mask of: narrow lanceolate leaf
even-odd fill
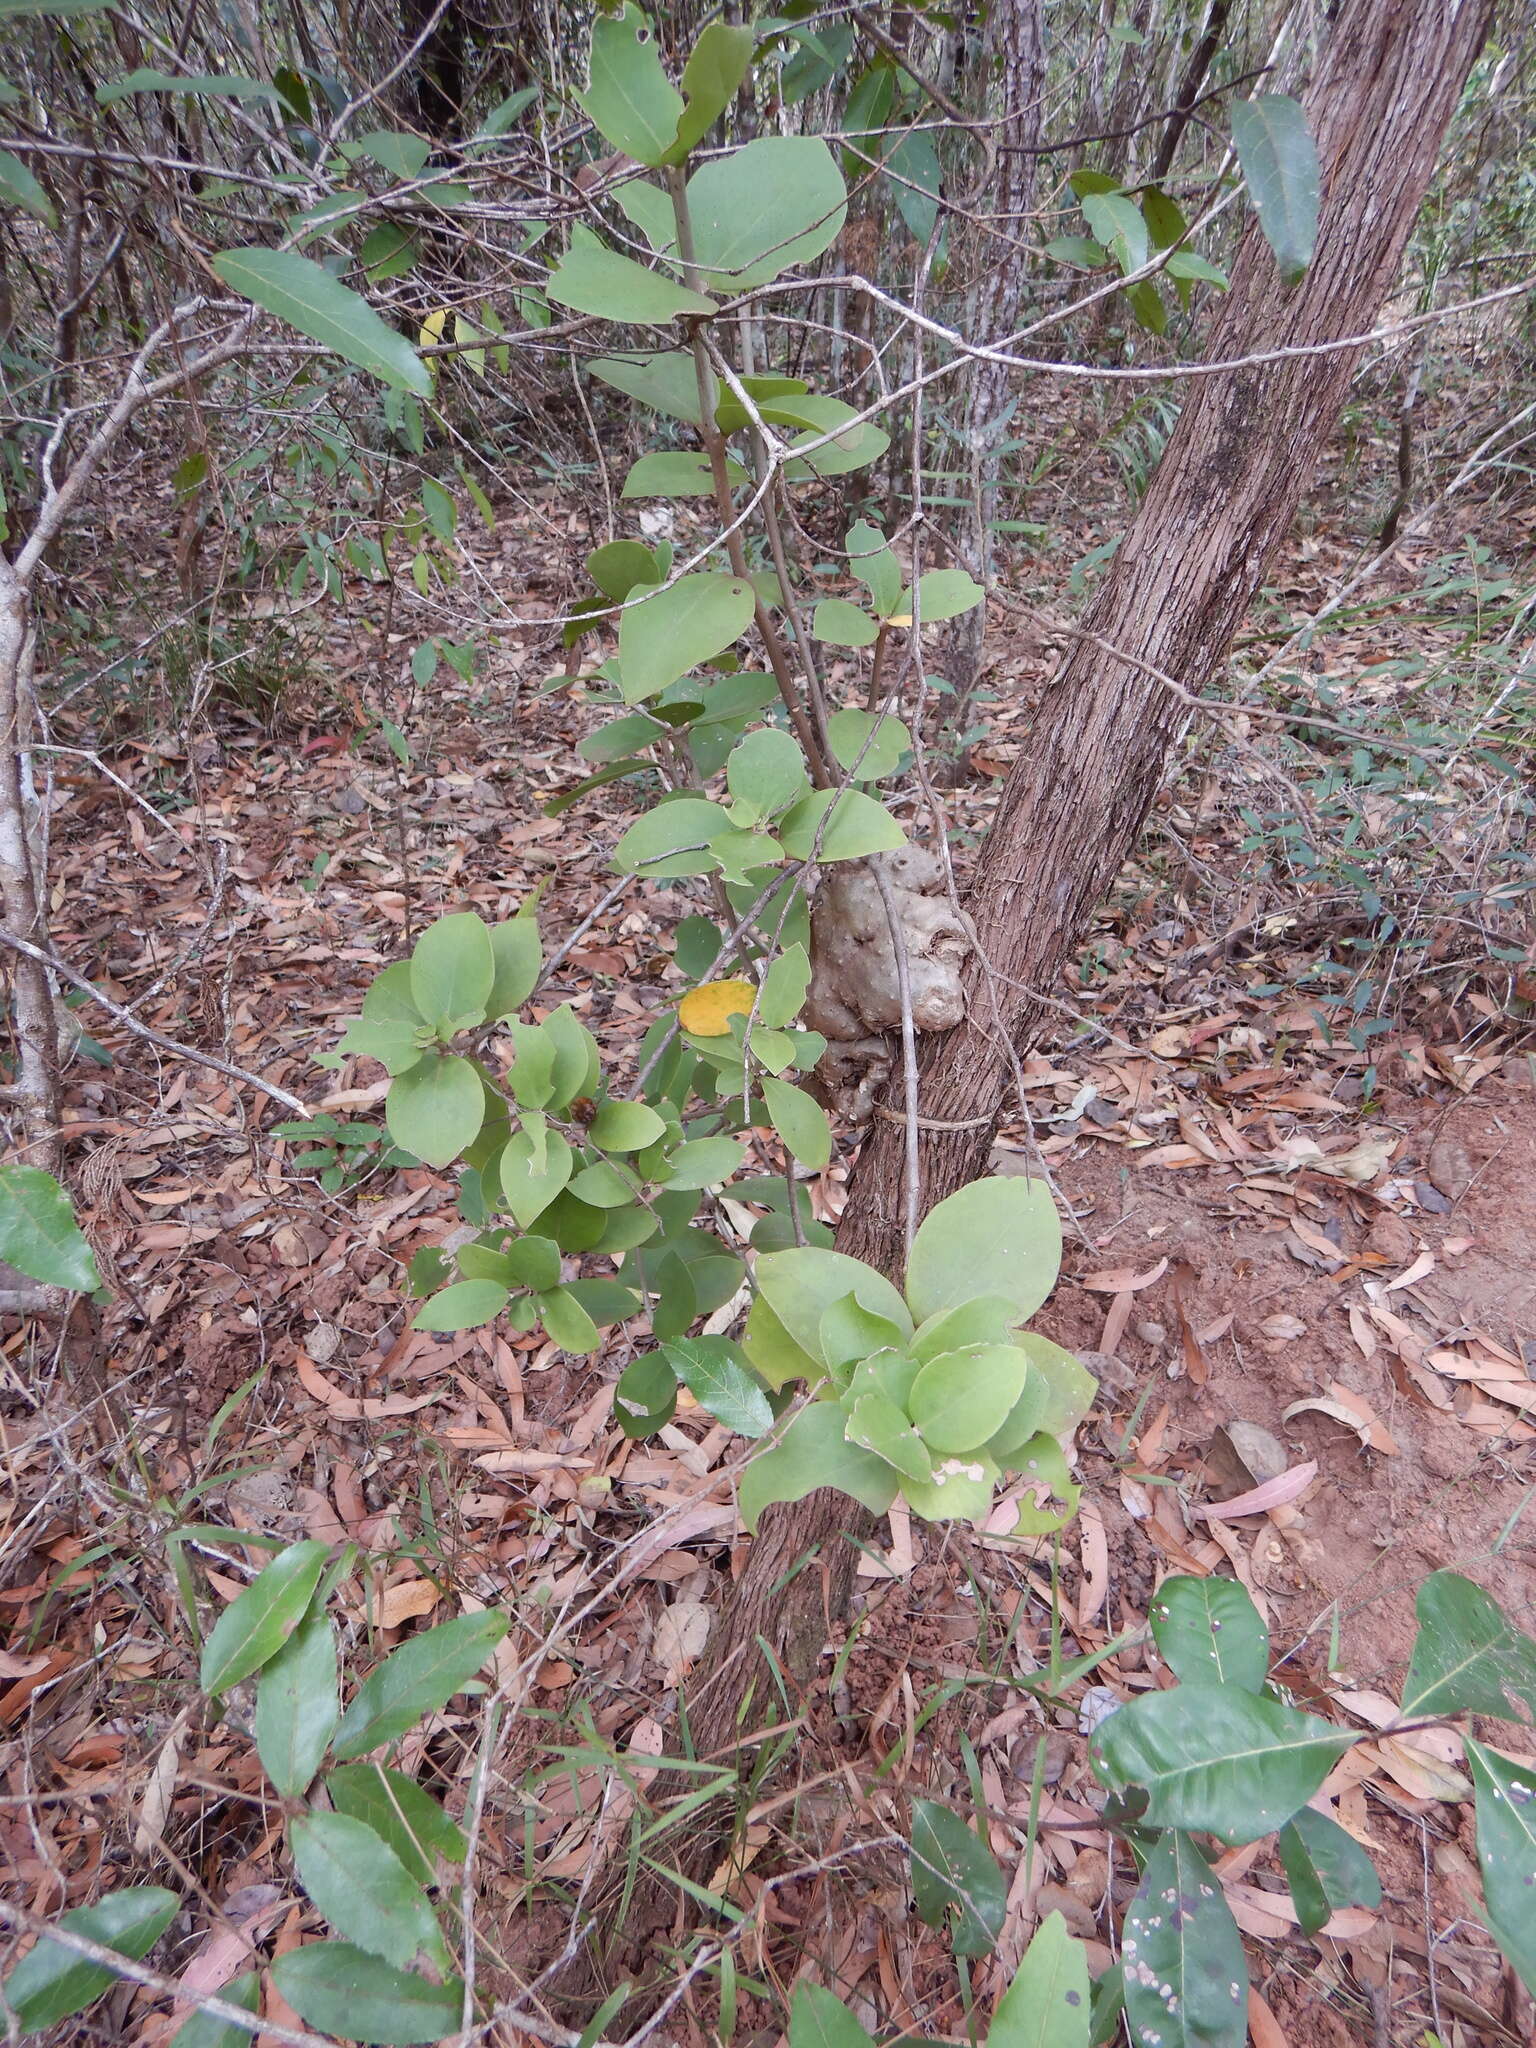
[[[252,247],[222,252],[214,257],[212,267],[225,285],[336,354],[394,386],[428,398],[433,390],[431,374],[412,346],[361,298],[314,262],[292,251]]]
[[[218,1694],[262,1667],[282,1649],[306,1613],[328,1556],[327,1545],[307,1539],[280,1553],[220,1616],[203,1647],[199,1680],[204,1693]]]
[[[1090,2038],[1090,1989],[1086,1952],[1081,1941],[1071,1936],[1060,1913],[1052,1912],[1040,1925],[1009,1988],[998,2005],[987,2038],[987,2048],[1086,2048]]]
[[[315,1812],[292,1820],[289,1833],[295,1868],[312,1900],[339,1934],[396,1966],[407,1967],[421,1955],[442,1966],[448,1957],[436,1916],[420,1888],[393,1849],[365,1823],[346,1814]]]
[[[5,2001],[25,2034],[44,2029],[91,2003],[115,1981],[114,1973],[43,1936],[4,1980]],[[109,1894],[95,1905],[75,1909],[59,1917],[59,1927],[136,1960],[145,1956],[167,1926],[181,1902],[174,1893],[159,1887],[134,1887]]]
[[[462,1615],[412,1638],[398,1649],[363,1683],[344,1716],[332,1749],[338,1761],[355,1758],[396,1739],[424,1717],[441,1709],[482,1667],[507,1630],[507,1617],[497,1611]]]
[[[0,1258],[33,1280],[82,1292],[93,1291],[101,1285],[92,1250],[77,1224],[69,1197],[52,1175],[36,1167],[10,1165],[0,1168]]]
[[[309,1613],[279,1652],[262,1671],[258,1686],[254,1727],[259,1758],[275,1789],[284,1796],[302,1796],[319,1771],[340,1715],[335,1641],[331,1621],[322,1609]]]
[[[338,1766],[327,1773],[325,1787],[336,1810],[366,1824],[389,1845],[418,1884],[431,1885],[439,1880],[439,1865],[461,1864],[467,1853],[467,1839],[430,1793],[404,1774],[374,1762]]]
[[[1231,1844],[1251,1842],[1281,1827],[1313,1796],[1336,1760],[1359,1739],[1353,1733],[1233,1685],[1185,1685],[1175,1690],[1146,1695],[1110,1714],[1094,1734],[1090,1756],[1101,1779],[1117,1787],[1140,1786],[1148,1793],[1147,1824],[1206,1831]]]
[[[1159,2043],[1161,2048],[1243,2048],[1247,2035],[1248,1974],[1241,1938],[1216,1876],[1188,1836],[1176,1830],[1162,1837],[1152,1850],[1139,1888],[1125,1915],[1123,1935],[1123,1990],[1133,2038],[1140,2044]]]
[[[1451,1571],[1437,1571],[1424,1581],[1416,1600],[1417,1632],[1402,1704],[1403,1717],[1479,1712],[1509,1718],[1518,1713],[1518,1701],[1536,1717],[1536,1641],[1511,1625],[1495,1601],[1471,1580]]]
[[[1247,102],[1234,103],[1231,112],[1233,142],[1263,231],[1275,254],[1284,282],[1294,284],[1305,274],[1315,249],[1320,195],[1320,168],[1316,149],[1300,103],[1284,95],[1262,94]]]
[[[443,2041],[460,2027],[464,1986],[456,1976],[436,1985],[419,1975],[396,1969],[369,1952],[346,1942],[320,1942],[290,1951],[274,1961],[271,1974],[278,1991],[307,2024],[345,2039],[390,2048]]]
[[[803,1978],[794,1990],[789,2029],[789,2048],[874,2048],[872,2038],[853,2013],[830,1991]]]
[[[951,1942],[957,1954],[974,1957],[991,1952],[1005,1918],[1007,1887],[994,1858],[971,1827],[952,1810],[927,1800],[913,1801],[911,1845],[913,1899],[920,1917],[933,1927],[952,1917]]]
[[[1468,1737],[1465,1746],[1476,1790],[1477,1846],[1491,1931],[1528,1991],[1536,1997],[1536,1762],[1508,1757]]]
[[[1150,1611],[1151,1628],[1161,1656],[1183,1683],[1229,1683],[1253,1694],[1262,1691],[1268,1664],[1268,1631],[1248,1593],[1235,1580],[1178,1576],[1166,1580],[1158,1590]]]

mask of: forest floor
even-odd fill
[[[1253,858],[1234,799],[1267,730],[1201,734],[1060,997],[1061,1030],[1027,1062],[1028,1110],[1003,1121],[1000,1169],[1044,1159],[1070,1215],[1064,1276],[1038,1327],[1091,1359],[1102,1392],[1078,1439],[1084,1505],[1055,1553],[896,1518],[798,1716],[792,1772],[756,1800],[732,1894],[753,1912],[742,1974],[782,1993],[802,1973],[839,1991],[866,2021],[963,2040],[967,2018],[948,1944],[913,1918],[898,1837],[914,1793],[985,1808],[1010,1900],[1000,1951],[971,1974],[983,2008],[1053,1907],[1109,1961],[1132,1874],[1106,1858],[1078,1710],[1087,1683],[1127,1695],[1168,1679],[1141,1644],[1151,1591],[1168,1571],[1236,1573],[1268,1617],[1277,1673],[1301,1704],[1355,1726],[1380,1725],[1406,1669],[1415,1587],[1435,1567],[1464,1570],[1528,1624],[1536,1599],[1536,1090],[1528,986],[1446,924],[1392,996],[1390,1028],[1355,1046],[1329,1024],[1307,975],[1361,908]],[[40,1364],[31,1332],[4,1340],[5,1559],[0,1595],[0,1883],[43,1913],[93,1897],[111,1875],[191,1874],[208,1908],[175,1968],[207,1989],[245,1968],[243,1941],[294,1946],[308,1924],[247,1737],[203,1720],[164,1534],[193,1522],[362,1545],[349,1618],[381,1647],[471,1601],[507,1607],[510,1711],[494,1762],[478,1871],[482,1952],[511,1985],[564,1943],[576,1892],[598,1909],[623,1885],[628,1816],[674,1796],[644,1770],[604,1784],[602,1745],[654,1755],[744,1546],[731,1486],[742,1445],[696,1408],[644,1444],[620,1434],[610,1404],[633,1338],[582,1360],[496,1327],[444,1337],[409,1333],[404,1266],[452,1225],[451,1176],[400,1170],[334,1197],[286,1170],[269,1100],[81,1011],[111,1064],[80,1058],[68,1074],[70,1174],[114,1299]],[[95,704],[72,737],[110,763],[67,763],[53,820],[54,942],[76,968],[150,1024],[349,1118],[379,1114],[381,1070],[318,1071],[373,975],[443,908],[507,917],[539,882],[547,934],[568,932],[607,889],[622,784],[551,820],[541,806],[580,778],[572,747],[591,722],[570,691],[539,689],[563,663],[555,633],[509,633],[477,682],[396,683],[411,642],[378,648],[379,593],[360,584],[334,617],[316,667],[265,726],[225,714],[107,734]],[[1338,1819],[1376,1852],[1386,1896],[1308,1942],[1296,1927],[1271,1840],[1226,1854],[1218,1869],[1251,1948],[1257,2045],[1528,2042],[1533,2017],[1483,1932],[1464,1767],[1455,1736],[1431,1730],[1355,1748],[1325,1787]],[[962,867],[1062,644],[1069,562],[1104,538],[1089,508],[1073,545],[1020,571],[1032,610],[997,609],[985,729],[950,800]],[[635,886],[586,934],[555,984],[615,1056],[682,992],[668,934],[693,907],[686,889]],[[479,565],[525,616],[578,595],[587,513],[550,491],[507,510]],[[1404,686],[1390,659],[1454,646],[1455,611],[1341,630],[1312,665],[1386,723]],[[1273,640],[1330,593],[1358,547],[1299,533],[1260,623]],[[1473,531],[1506,560],[1530,539],[1531,519],[1463,511],[1391,566],[1387,584],[1410,592]],[[472,1717],[447,1715],[416,1747],[454,1809],[475,1754]],[[1049,1661],[1054,1613],[1066,1658],[1124,1641],[1055,1709],[1015,1685]],[[123,1986],[90,2036],[160,2047],[172,2030],[164,2010]],[[1441,836],[1483,861],[1482,786],[1468,780]],[[813,1189],[819,1215],[837,1220],[857,1145],[851,1134]],[[707,2042],[715,1993],[702,1978],[672,2020],[675,2038]],[[771,2048],[784,2005],[744,1990],[739,2036]],[[377,733],[381,712],[407,732],[412,760],[399,766]],[[1502,1747],[1536,1755],[1532,1731],[1489,1724]],[[1041,1832],[1025,1855],[1038,1755]],[[240,1589],[214,1557],[213,1595]]]

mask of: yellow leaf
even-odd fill
[[[448,313],[448,308],[440,308],[426,316],[420,328],[419,344],[422,348],[441,344],[444,338]]]
[[[729,1036],[729,1021],[732,1016],[750,1016],[757,991],[755,984],[746,979],[729,979],[703,984],[683,997],[678,1008],[679,1020],[685,1030],[699,1037]]]
[[[888,617],[884,622],[887,627],[910,628],[913,622],[913,616],[910,612]]]

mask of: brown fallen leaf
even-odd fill
[[[436,1389],[426,1394],[415,1396],[393,1395],[360,1398],[346,1394],[322,1373],[303,1352],[296,1354],[295,1365],[298,1376],[305,1389],[339,1419],[381,1419],[413,1413],[442,1399],[441,1390]]]
[[[1193,1512],[1207,1521],[1229,1521],[1253,1514],[1264,1513],[1297,1499],[1317,1476],[1318,1467],[1314,1459],[1294,1467],[1248,1492],[1223,1502],[1203,1505]]]

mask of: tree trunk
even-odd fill
[[[1218,676],[1236,630],[1286,532],[1347,394],[1358,350],[1344,348],[1233,369],[1190,381],[1184,410],[1135,521],[1122,543],[1005,788],[967,904],[995,982],[973,961],[968,1018],[949,1035],[924,1039],[921,1109],[926,1120],[959,1123],[1000,1113],[1011,1073],[1002,1033],[1023,1047],[1049,1014],[1031,990],[1047,990],[1134,843],[1188,709],[1148,671],[1156,670],[1199,694]],[[1287,289],[1256,226],[1248,228],[1207,349],[1208,362],[1309,346],[1368,330],[1394,278],[1444,132],[1491,18],[1490,0],[1345,0],[1306,107],[1324,169],[1321,222],[1315,261],[1299,285]],[[793,1682],[804,1684],[851,1587],[857,1536],[871,1521],[844,1495],[826,1491],[768,1511],[711,1639],[708,1679],[689,1712],[696,1755],[717,1755],[775,1716],[776,1689],[756,1644],[765,1641]],[[837,1247],[894,1274],[902,1262],[902,1126],[876,1118],[865,1142]],[[924,1209],[984,1172],[991,1129],[948,1131],[924,1130]],[[694,1842],[705,1872],[719,1845],[701,1826]]]

